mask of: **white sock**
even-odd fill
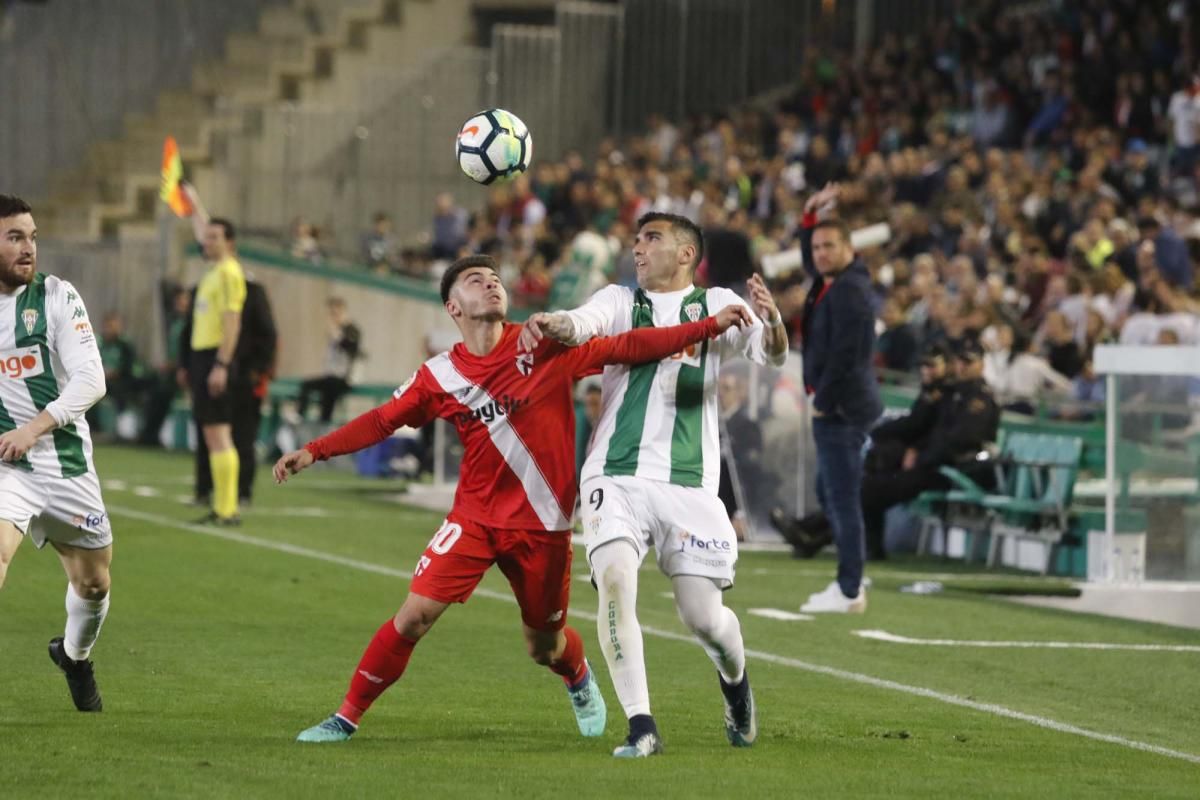
[[[734,612],[722,604],[722,593],[712,579],[698,576],[675,576],[672,580],[677,609],[681,620],[694,634],[728,685],[740,683],[744,676],[745,660],[745,651],[738,618]]]
[[[69,582],[67,589],[66,602],[67,619],[64,636],[64,649],[67,656],[73,660],[80,661],[87,659],[98,637],[101,627],[109,609],[109,594],[98,600],[88,600],[80,597]]]
[[[597,629],[602,652],[607,663],[615,691],[627,718],[640,714],[650,714],[649,692],[644,661],[642,633],[636,614],[637,578],[639,559],[636,550],[627,542],[617,541],[600,546],[591,556],[591,563],[599,594]]]

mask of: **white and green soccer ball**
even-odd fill
[[[509,180],[528,169],[532,156],[532,139],[526,125],[512,113],[502,109],[488,109],[473,116],[463,124],[456,141],[456,157],[463,172],[474,181],[486,185]]]

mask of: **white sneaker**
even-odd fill
[[[860,591],[856,597],[850,598],[845,595],[836,581],[827,586],[823,591],[812,594],[806,603],[801,606],[800,611],[806,613],[864,613],[867,605],[865,587],[860,586]]]

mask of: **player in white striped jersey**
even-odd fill
[[[36,229],[30,206],[18,198],[0,194],[0,587],[16,551],[26,533],[40,549],[48,540],[58,554],[69,581],[66,594],[67,618],[64,635],[50,640],[50,658],[64,671],[74,704],[81,711],[101,711],[102,705],[89,656],[108,610],[112,534],[92,459],[92,446],[84,412],[105,395],[105,380],[100,356],[84,303],[70,283],[37,271]]]
[[[736,536],[717,494],[720,465],[717,386],[721,360],[737,356],[780,367],[787,356],[787,338],[772,296],[757,275],[747,283],[759,322],[655,363],[604,368],[602,410],[582,473],[580,492],[588,558],[599,594],[598,634],[616,691],[630,723],[629,737],[613,754],[619,757],[643,757],[661,752],[662,744],[651,711],[636,604],[638,566],[652,543],[660,569],[671,579],[677,610],[716,665],[725,702],[727,736],[733,746],[750,746],[756,738],[755,704],[745,672],[744,648],[737,616],[722,604],[721,591],[732,586],[737,552]],[[691,277],[703,254],[703,234],[690,219],[653,212],[642,217],[633,253],[640,289],[609,285],[573,311],[533,315],[523,329],[523,344],[530,349],[543,335],[576,345],[594,336],[615,334],[640,327],[672,325],[706,316],[712,311],[743,300],[727,288],[694,288]]]

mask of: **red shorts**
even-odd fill
[[[538,631],[556,631],[562,629],[566,622],[573,552],[570,533],[539,530],[501,529],[481,525],[452,513],[431,540],[415,569],[411,587],[412,592],[443,603],[461,603],[467,600],[492,564],[497,564],[508,580],[520,607],[523,624]]]

